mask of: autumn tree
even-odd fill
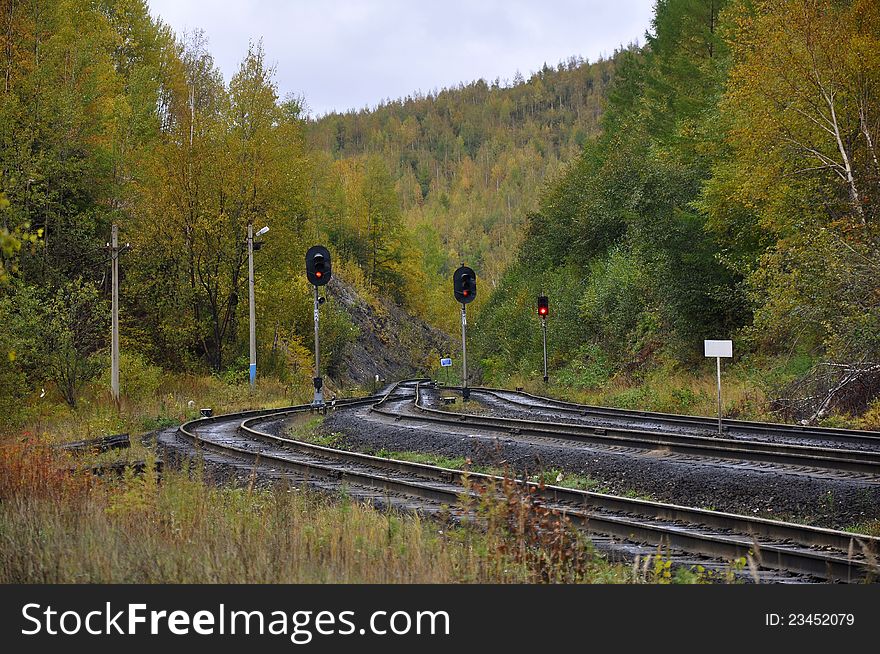
[[[91,360],[110,335],[93,331],[90,345],[62,331],[60,306],[76,314],[100,312],[108,292],[105,244],[113,221],[124,225],[135,212],[134,187],[140,151],[156,136],[168,32],[151,18],[143,0],[41,0],[33,2],[2,2],[0,26],[0,192],[11,202],[0,210],[4,276],[13,278],[0,291],[8,312],[3,321],[19,375],[11,386],[1,384],[0,395],[34,390],[54,378],[68,402],[74,404],[80,386],[91,377]],[[45,334],[47,339],[65,339],[35,347],[34,333],[51,325],[55,326]],[[50,370],[40,352],[55,356]],[[74,312],[75,296],[83,300]]]
[[[39,347],[44,354],[41,358],[52,380],[69,406],[76,408],[80,391],[85,383],[96,377],[101,369],[101,363],[97,355],[108,343],[109,312],[106,301],[102,299],[94,286],[77,279],[63,286],[47,304],[39,320],[41,326]]]
[[[763,352],[796,351],[816,361],[817,369],[841,371],[842,379],[856,380],[880,354],[880,314],[876,265],[880,251],[877,217],[880,180],[876,149],[880,103],[877,91],[880,80],[880,12],[874,2],[837,3],[825,0],[795,0],[736,6],[728,32],[733,58],[727,92],[720,105],[720,120],[725,129],[725,147],[715,163],[713,175],[704,188],[702,201],[713,229],[725,243],[725,262],[745,274],[745,287],[755,311],[755,322],[744,333]],[[830,396],[799,417],[815,418],[827,408]],[[832,383],[824,390],[812,387],[807,393],[821,399],[826,391],[842,384]],[[851,407],[864,406],[864,396]]]
[[[399,286],[400,281],[394,277],[394,266],[401,263],[401,232],[402,226],[399,202],[391,177],[383,161],[377,157],[371,157],[365,164],[360,192],[362,199],[361,207],[366,228],[368,249],[367,256],[367,268],[370,279],[377,285],[384,286],[388,284]]]
[[[718,31],[724,3],[710,0],[667,0],[658,3],[646,49],[619,54],[602,124],[605,133],[584,143],[580,155],[544,189],[538,210],[532,213],[516,262],[508,270],[480,320],[485,326],[477,338],[489,368],[527,372],[538,364],[537,331],[514,323],[513,316],[529,311],[534,297],[543,289],[558,298],[560,329],[554,339],[564,365],[563,377],[575,384],[596,384],[617,373],[632,374],[651,365],[660,351],[670,353],[678,360],[695,361],[698,341],[714,333],[729,333],[750,319],[736,290],[736,277],[720,263],[718,239],[704,228],[708,217],[695,206],[703,181],[709,176],[717,137],[714,131],[716,103],[722,93],[725,67],[725,48]]]
[[[769,187],[779,177],[804,177],[835,186],[843,204],[825,204],[835,219],[847,214],[864,228],[877,212],[878,151],[880,60],[878,56],[880,12],[875,2],[856,2],[840,6],[824,0],[794,0],[781,3],[758,3],[753,11],[742,10],[737,16],[734,46],[737,63],[730,75],[730,91],[724,103],[732,118],[731,140],[747,160],[772,163],[770,170],[756,182]]]

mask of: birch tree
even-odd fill
[[[775,160],[773,167],[779,175],[808,176],[834,181],[846,203],[844,210],[863,228],[876,214],[878,176],[876,144],[879,106],[877,97],[880,15],[875,2],[860,1],[844,6],[825,0],[788,0],[784,2],[758,2],[754,12],[743,10],[737,18],[733,46],[736,64],[731,72],[727,108],[736,115],[732,137],[742,152],[755,159]]]

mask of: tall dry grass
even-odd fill
[[[717,394],[715,374],[707,372],[700,374],[682,370],[664,370],[635,379],[618,376],[598,387],[580,388],[556,382],[551,378],[551,384],[544,384],[540,378],[512,377],[506,385],[510,387],[518,386],[531,393],[555,397],[584,404],[671,413],[712,416],[717,415]],[[723,408],[725,417],[732,418],[779,421],[770,411],[766,390],[749,378],[733,374],[723,376]]]
[[[483,517],[494,515],[489,530],[482,524],[452,526],[414,515],[383,511],[341,497],[331,498],[295,488],[218,488],[205,483],[198,474],[168,471],[160,480],[153,474],[116,480],[101,480],[64,471],[69,461],[44,448],[18,444],[0,449],[0,583],[503,583],[524,583],[553,581],[624,582],[633,580],[630,569],[607,563],[581,543],[563,537],[564,549],[539,541],[542,530],[556,540],[562,536],[540,522],[522,532],[512,528],[517,520],[499,517],[502,507],[483,506]]]
[[[165,375],[161,385],[153,392],[137,398],[123,396],[119,407],[112,401],[108,389],[102,386],[92,385],[83,395],[77,408],[72,409],[64,404],[52,389],[47,389],[46,397],[33,399],[29,418],[24,425],[0,427],[0,433],[5,439],[21,437],[38,438],[48,442],[61,442],[124,432],[139,433],[181,423],[199,416],[199,410],[204,407],[212,408],[216,414],[249,409],[278,407],[307,402],[311,399],[308,389],[288,386],[272,378],[259,379],[256,389],[252,391],[248,384],[228,384],[214,377],[191,375]]]

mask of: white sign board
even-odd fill
[[[732,340],[704,340],[704,351],[706,357],[711,357],[732,358]]]
[[[443,358],[439,360],[442,367],[449,367],[453,365],[452,363],[452,359],[450,358]]]

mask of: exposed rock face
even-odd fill
[[[347,346],[341,363],[332,372],[333,380],[340,386],[367,384],[374,381],[376,375],[385,380],[394,380],[425,374],[440,356],[448,355],[451,345],[450,337],[390,302],[382,302],[376,307],[360,296],[354,287],[337,277],[333,277],[327,286],[327,293],[350,317],[359,332],[355,341]]]

